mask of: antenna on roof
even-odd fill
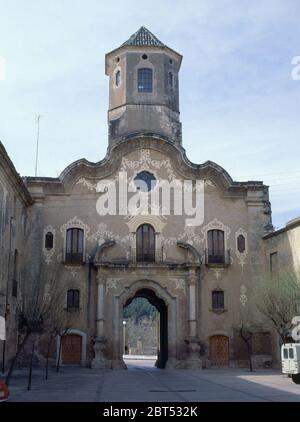
[[[40,120],[42,116],[41,115],[37,115],[36,119],[37,129],[37,136],[36,149],[36,153],[35,170],[35,177],[37,177],[38,161],[39,144],[40,130]]]

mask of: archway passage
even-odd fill
[[[67,334],[62,337],[62,360],[63,364],[76,365],[80,365],[81,361],[81,355],[82,339],[80,335],[74,334]]]
[[[143,298],[148,300],[152,306],[154,306],[158,312],[157,319],[157,340],[156,344],[157,348],[157,356],[156,367],[161,368],[165,368],[168,357],[168,309],[166,303],[161,299],[157,296],[153,290],[144,288],[137,291],[134,296],[127,301],[124,306],[124,310],[137,298]],[[126,346],[126,338],[125,334],[123,338],[124,350]],[[124,311],[124,316],[127,314]]]

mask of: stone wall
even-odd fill
[[[7,337],[6,342],[0,341],[0,361],[2,366],[4,357],[6,367],[16,350],[17,340],[17,324],[16,317],[18,304],[22,301],[22,291],[24,291],[24,287],[30,280],[30,271],[29,266],[32,256],[31,257],[32,244],[29,240],[32,227],[32,206],[33,202],[30,194],[15,169],[2,144],[0,142],[0,315],[6,317],[6,327]],[[40,245],[37,246],[40,251]]]

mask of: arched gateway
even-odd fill
[[[158,325],[158,331],[157,354],[157,360],[155,366],[159,368],[165,368],[166,364],[168,360],[168,307],[163,299],[159,298],[154,291],[148,288],[144,288],[137,291],[134,296],[127,301],[124,307],[128,306],[134,299],[139,298],[144,298],[148,300],[150,304],[154,306],[158,312],[159,316]]]
[[[165,300],[158,296],[156,291],[148,287],[146,288],[141,288],[136,291],[133,297],[129,298],[123,306],[125,307],[130,304],[132,300],[138,297],[146,298],[157,310],[159,313],[159,338],[157,352],[157,356],[158,356],[156,364],[157,368],[165,368],[168,360],[168,351],[169,347],[168,340],[168,309],[170,309]],[[169,304],[173,302],[171,298],[171,302],[168,302]],[[149,283],[145,283],[146,285]],[[173,317],[173,315],[170,316]]]
[[[98,286],[98,317],[102,317],[97,319],[97,334],[94,347],[95,357],[92,363],[92,367],[99,367],[124,368],[126,366],[123,360],[123,352],[124,348],[123,339],[123,308],[129,304],[135,297],[144,297],[157,309],[160,315],[160,330],[158,350],[158,357],[156,365],[159,368],[172,367],[176,366],[178,340],[177,342],[178,328],[177,324],[178,318],[178,298],[170,293],[157,282],[152,280],[139,280],[134,282],[129,286],[124,286],[118,295],[116,294],[111,297],[111,306],[106,306],[104,312],[104,302],[102,302],[102,297],[107,286],[104,286],[102,277],[100,283],[101,287]],[[105,332],[112,324],[112,335],[110,339],[105,336]],[[100,311],[101,304],[103,304],[103,315]]]

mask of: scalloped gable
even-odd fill
[[[121,165],[123,156],[131,152],[137,150],[146,149],[155,150],[168,156],[171,160],[175,169],[187,179],[210,179],[219,188],[228,192],[237,190],[244,191],[249,187],[257,189],[264,189],[263,182],[234,182],[230,175],[219,165],[211,161],[200,164],[196,164],[190,161],[187,157],[185,151],[182,147],[170,143],[157,137],[139,137],[141,136],[120,143],[113,148],[109,150],[105,158],[98,162],[94,163],[84,159],[77,160],[66,167],[58,178],[37,178],[31,177],[27,178],[27,184],[32,185],[40,184],[47,185],[56,185],[58,190],[69,191],[76,182],[82,177],[101,179],[110,177]]]

